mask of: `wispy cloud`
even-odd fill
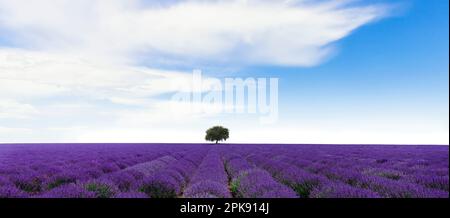
[[[197,122],[206,116],[189,111],[189,105],[172,105],[170,99],[159,98],[160,95],[178,92],[187,92],[192,90],[193,77],[189,72],[171,71],[119,64],[98,62],[87,58],[51,52],[33,51],[21,49],[0,49],[0,121],[4,127],[3,132],[10,131],[20,131],[24,126],[29,127],[26,132],[33,132],[29,139],[37,141],[48,139],[52,141],[64,135],[74,139],[74,135],[84,131],[91,131],[116,126],[137,127],[145,129],[151,127],[156,131],[158,125],[171,124],[177,125],[189,122]],[[200,91],[207,91],[211,88],[208,84],[208,78],[205,78],[203,87]],[[18,137],[15,141],[24,141],[24,137]]]
[[[89,96],[92,98],[104,98],[110,95],[118,97],[130,95],[137,97],[146,97],[171,92],[179,91],[182,87],[177,87],[170,84],[183,83],[189,83],[192,78],[187,72],[177,71],[171,71],[119,64],[110,63],[106,64],[87,58],[56,53],[22,50],[24,49],[0,49],[0,79],[3,91],[0,95],[4,97],[25,98],[35,95],[42,97],[69,94],[76,94]]]
[[[203,128],[213,123],[214,119],[206,120],[201,116],[186,114],[186,107],[180,106],[178,111],[170,111],[168,101],[156,97],[178,91],[185,91],[183,87],[172,86],[173,82],[189,84],[192,77],[186,72],[164,70],[169,66],[183,65],[193,69],[203,65],[226,64],[230,66],[266,65],[293,66],[313,66],[322,62],[334,52],[333,43],[351,34],[355,29],[388,15],[389,7],[385,5],[357,4],[352,1],[266,0],[187,0],[183,1],[105,0],[0,0],[0,30],[1,38],[12,44],[0,46],[0,122],[0,141],[52,141],[68,139],[93,140],[100,134],[102,140],[127,130],[124,140],[155,139],[173,140],[170,133],[174,128],[167,125],[184,125],[183,140],[192,136],[194,125]],[[159,66],[151,69],[140,64],[143,59],[146,66]]]
[[[38,111],[31,105],[18,103],[17,101],[8,99],[2,99],[2,101],[0,101],[0,119],[4,118],[9,119],[25,119],[33,116],[34,115],[38,114]]]
[[[115,0],[42,0],[38,1],[16,0],[0,0],[0,24],[13,32],[19,43],[35,48],[87,53],[95,57],[114,57],[128,59],[138,54],[145,54],[147,61],[153,64],[187,62],[229,63],[242,65],[255,64],[310,66],[318,64],[333,51],[333,43],[347,36],[354,30],[387,14],[389,8],[384,5],[371,5],[355,4],[350,1],[322,1],[278,0],[274,1],[260,0],[221,0],[203,1],[197,0],[173,1],[163,4],[134,0],[127,1]]]

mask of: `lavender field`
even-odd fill
[[[161,144],[17,144],[13,145],[4,144],[0,146],[0,198],[449,198],[449,146],[352,145],[251,145]]]

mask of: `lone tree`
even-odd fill
[[[226,141],[229,137],[229,131],[228,129],[221,126],[213,126],[215,127],[209,128],[206,132],[205,140],[206,139],[208,141],[215,141],[216,145],[219,141]]]

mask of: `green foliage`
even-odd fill
[[[26,192],[31,193],[37,193],[41,191],[41,186],[42,182],[41,179],[37,178],[34,178],[28,181],[19,181],[14,184],[20,189]]]
[[[47,187],[48,189],[52,189],[60,186],[64,184],[74,183],[76,181],[75,179],[67,178],[58,178],[48,184]]]
[[[172,189],[168,189],[167,187],[161,185],[155,184],[151,184],[153,185],[145,185],[140,188],[139,191],[142,192],[146,193],[149,197],[154,198],[176,198],[177,196],[176,192]]]
[[[384,177],[390,179],[397,180],[401,179],[402,175],[400,173],[390,172],[382,172],[378,174],[379,176]]]
[[[230,184],[230,190],[232,193],[234,197],[241,197],[238,191],[239,185],[239,179],[234,179]]]
[[[311,192],[315,186],[317,184],[313,184],[306,182],[304,183],[298,184],[294,184],[291,186],[298,194],[300,196],[304,198],[308,198]]]
[[[95,192],[97,198],[110,198],[114,196],[115,192],[108,185],[104,184],[92,183],[90,183],[85,186],[86,188],[86,190],[90,191]]]
[[[219,141],[226,141],[229,137],[229,131],[228,129],[221,126],[214,126],[206,131],[206,133],[205,140],[210,141],[215,141],[216,145]]]

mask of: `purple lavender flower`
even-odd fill
[[[181,191],[179,182],[169,174],[162,173],[160,174],[156,174],[146,178],[144,180],[141,187],[140,186],[140,191],[144,192],[149,196],[153,198],[172,198],[177,197],[180,193]]]
[[[423,185],[426,187],[436,189],[440,189],[448,192],[449,190],[449,176],[444,176],[426,175],[416,175],[413,179],[412,178],[413,182]]]
[[[0,186],[0,198],[24,198],[28,197],[28,194],[12,185],[6,185],[4,186]]]
[[[279,177],[280,181],[287,185],[296,191],[300,197],[309,197],[310,193],[312,190],[321,186],[330,181],[325,177],[313,174],[293,166],[290,167],[285,169],[280,172]]]
[[[138,171],[132,170],[133,169],[129,169],[125,171],[123,171],[130,175],[134,177],[136,180],[140,180],[144,178],[145,177],[144,174]]]
[[[110,162],[109,163],[105,163],[100,166],[100,168],[103,172],[104,173],[109,173],[114,172],[120,170],[119,166],[117,164]]]
[[[171,167],[171,169],[176,171],[181,174],[184,178],[185,181],[188,181],[191,176],[197,168],[197,166],[191,161],[184,159],[182,159],[178,161]]]
[[[20,189],[26,192],[31,193],[37,193],[41,191],[42,189],[43,178],[39,175],[35,173],[28,173],[24,174],[21,174],[17,175],[12,178],[13,183]]]
[[[103,173],[104,172],[100,169],[95,167],[91,167],[86,169],[81,174],[89,176],[87,177],[89,178],[99,178]]]
[[[84,189],[90,192],[94,192],[95,193],[95,197],[100,198],[109,198],[114,197],[118,192],[119,194],[119,190],[114,183],[108,180],[100,180],[96,179],[98,180],[91,180],[83,183],[83,185]]]
[[[122,191],[129,191],[137,181],[132,171],[131,170],[129,171],[119,171],[105,176],[105,178],[111,181]]]
[[[231,178],[235,178],[242,172],[251,169],[252,167],[246,160],[240,157],[235,157],[227,162],[227,171],[229,174]]]
[[[337,183],[331,182],[327,184],[315,189],[311,192],[310,196],[314,198],[379,198],[378,194],[369,190],[359,188],[355,188],[349,185],[342,183]]]
[[[445,194],[448,198],[448,192],[445,192],[437,190],[431,190],[424,187],[420,185],[407,182],[403,181],[397,181],[375,176],[368,176],[362,178],[359,184],[360,187],[367,188],[372,190],[380,194],[381,196],[389,198],[430,198],[443,197]]]
[[[207,198],[205,199],[210,198],[220,198],[215,195],[205,192],[201,192],[199,193],[190,195],[187,197],[185,198]]]
[[[9,182],[9,179],[5,177],[0,175],[0,187],[3,186],[7,185],[12,184],[10,180]]]
[[[184,194],[185,197],[191,197],[191,198],[203,196],[213,196],[222,198],[227,197],[232,197],[227,188],[228,179],[223,162],[218,151],[216,150],[211,150],[203,160],[192,178],[189,185]]]
[[[66,171],[54,175],[47,180],[45,186],[48,189],[52,189],[61,185],[72,183],[75,183],[77,178],[76,175],[70,172]]]
[[[282,197],[293,197],[292,193],[302,197],[366,197],[405,198],[448,198],[449,184],[449,153],[448,146],[352,145],[281,145],[274,144],[258,145],[244,145],[234,144],[207,146],[200,144],[69,144],[2,144],[0,148],[0,197],[7,197],[134,197],[148,195],[137,191],[147,187],[155,187],[170,193],[172,197],[201,197],[206,198],[230,196],[237,197],[259,197],[263,198]]]
[[[205,197],[222,198],[231,198],[231,195],[226,185],[213,181],[208,180],[204,180],[197,183],[191,186],[187,189],[186,189],[184,193],[184,197],[189,198],[201,198]]]
[[[140,192],[122,192],[118,194],[114,197],[117,198],[148,198],[147,194]]]
[[[219,154],[215,151],[211,151],[203,160],[191,180],[191,184],[205,180],[209,180],[218,182],[222,184],[227,184],[228,182],[228,177],[225,171],[224,165],[222,160],[221,159]]]
[[[138,164],[131,167],[124,169],[127,170],[131,170],[136,171],[143,174],[144,176],[148,176],[165,167],[170,163],[176,161],[176,160],[172,159],[174,158],[169,156],[166,156],[159,158],[156,160],[151,161]]]
[[[299,197],[295,195],[292,191],[292,190],[285,188],[274,188],[273,190],[269,190],[269,191],[263,193],[260,197],[261,198],[295,198]]]
[[[97,189],[90,189],[93,191],[86,190],[82,185],[76,184],[65,184],[67,185],[62,185],[55,188],[37,197],[42,198],[94,198],[98,196],[96,192],[100,191]]]
[[[277,193],[284,194],[279,196],[273,196],[280,198],[293,198],[297,197],[294,191],[290,189],[286,186],[276,182],[269,173],[263,170],[257,169],[253,169],[244,172],[237,178],[233,180],[232,185],[232,189],[238,197],[251,198],[260,198],[264,196],[269,192],[273,193]]]

